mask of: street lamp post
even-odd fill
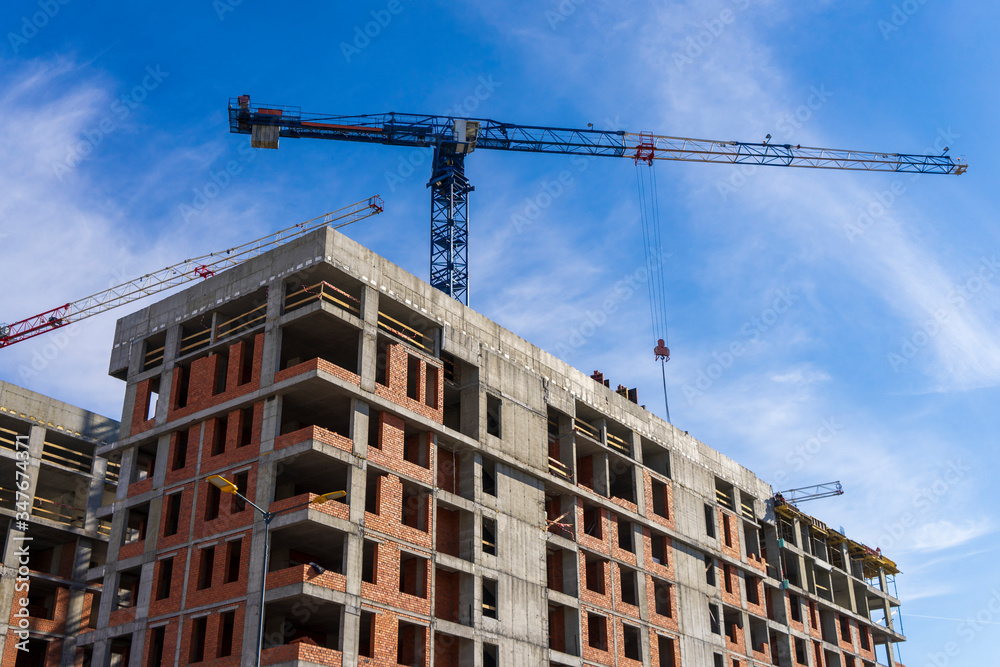
[[[264,520],[264,532],[265,546],[259,606],[258,647],[257,655],[255,664],[259,667],[263,648],[264,610],[264,601],[266,589],[266,577],[269,564],[269,526],[273,518],[281,514],[315,504],[322,504],[330,500],[338,499],[346,496],[346,491],[341,490],[320,495],[309,501],[285,508],[273,513],[263,509],[240,493],[238,487],[233,483],[220,475],[212,475],[205,480],[221,490],[221,492],[237,496],[250,505],[259,512]]]

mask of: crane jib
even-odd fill
[[[832,149],[772,143],[768,134],[762,143],[710,140],[611,130],[524,125],[484,119],[420,114],[389,113],[351,116],[303,113],[301,108],[277,105],[251,105],[249,94],[229,100],[230,132],[251,135],[251,145],[266,148],[278,148],[278,137],[310,138],[432,148],[434,152],[431,186],[431,285],[468,304],[468,269],[466,260],[468,237],[468,196],[472,188],[464,174],[464,157],[476,150],[491,150],[630,158],[652,164],[652,160],[663,160],[803,168],[961,175],[968,169],[964,158],[954,160],[945,153],[937,156]]]

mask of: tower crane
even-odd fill
[[[653,160],[665,160],[830,169],[948,174],[961,174],[968,168],[963,159],[953,160],[946,152],[939,156],[830,149],[771,143],[769,134],[762,142],[718,141],[629,132],[533,126],[462,117],[392,113],[364,115],[333,115],[302,112],[300,106],[252,105],[249,94],[230,99],[228,110],[231,133],[250,134],[252,147],[277,149],[280,137],[336,140],[433,149],[432,173],[427,185],[431,190],[430,284],[468,305],[469,278],[467,250],[468,246],[469,195],[474,189],[465,175],[465,157],[477,149],[572,154],[627,158],[652,164]]]
[[[199,279],[206,279],[224,270],[242,263],[264,252],[307,234],[321,227],[336,223],[335,229],[382,212],[384,208],[382,198],[375,196],[229,249],[192,258],[28,318],[9,324],[0,324],[0,349],[82,320],[112,309]]]
[[[786,504],[796,505],[803,502],[830,497],[838,496],[844,493],[841,483],[837,481],[827,483],[782,491],[776,493],[774,497],[774,503],[776,507]]]

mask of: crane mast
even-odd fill
[[[477,149],[588,155],[635,159],[651,164],[655,160],[726,163],[808,168],[960,175],[967,169],[967,163],[944,154],[938,156],[820,148],[769,143],[770,135],[762,142],[720,141],[627,132],[525,125],[462,117],[393,113],[362,115],[336,115],[305,113],[298,106],[252,105],[248,94],[229,100],[230,132],[250,135],[253,147],[277,149],[280,138],[307,138],[432,148],[432,175],[427,185],[431,190],[430,284],[467,305],[469,292],[468,247],[469,195],[474,189],[465,175],[465,157]]]

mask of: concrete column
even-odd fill
[[[354,442],[354,451],[348,491],[351,524],[358,528],[347,536],[347,551],[345,559],[345,571],[347,582],[346,592],[349,597],[345,610],[342,628],[342,647],[343,663],[345,667],[352,667],[357,664],[358,645],[360,629],[361,597],[361,574],[363,569],[364,515],[366,488],[366,458],[368,443],[369,420],[373,418],[367,403],[354,398],[352,402],[351,435]]]
[[[282,311],[285,293],[285,283],[279,279],[269,283],[264,331],[265,335],[263,342],[260,387],[263,388],[271,386],[280,361],[281,331],[278,321]]]
[[[377,344],[377,322],[379,293],[375,288],[366,285],[361,296],[361,318],[363,322],[363,328],[359,343],[359,373],[361,380],[361,389],[370,392],[374,392],[375,388],[376,368],[378,363]]]

